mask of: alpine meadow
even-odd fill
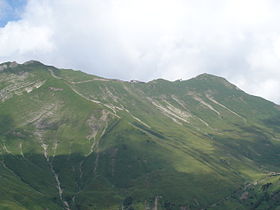
[[[108,79],[69,69],[61,69],[45,65],[37,61],[30,61],[25,63],[8,62],[0,64],[0,209],[29,210],[174,210],[205,209],[209,210],[244,209],[280,209],[280,106],[262,98],[247,94],[223,78],[208,74],[203,74],[188,80],[169,81],[161,79],[145,82]]]

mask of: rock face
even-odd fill
[[[3,71],[8,68],[14,68],[18,66],[18,63],[16,62],[8,62],[6,63],[0,64],[0,71]]]
[[[186,81],[180,80],[173,82],[160,79],[149,82],[110,80],[72,70],[66,70],[44,65],[36,60],[22,64],[8,62],[0,65],[0,186],[0,208],[19,209],[166,209],[229,209],[233,208],[248,209],[275,209],[279,203],[279,182],[277,178],[280,174],[280,167],[278,159],[280,152],[280,113],[279,106],[263,99],[246,94],[224,79],[213,75],[205,74]]]
[[[7,64],[3,64],[1,65],[0,66],[0,71],[3,71],[8,68],[8,65]]]
[[[14,68],[18,66],[18,63],[16,62],[11,62],[9,66],[9,68]]]
[[[38,64],[42,64],[38,61],[34,60],[29,60],[31,61],[24,62],[23,65],[27,65]]]

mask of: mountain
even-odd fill
[[[116,209],[136,210],[214,209],[279,209],[280,199],[279,173],[280,169],[280,106],[258,97],[247,94],[223,78],[207,74],[203,74],[186,81],[179,80],[172,82],[161,79],[151,81],[146,83],[138,81],[126,81],[107,79],[68,69],[59,69],[33,60],[22,64],[7,62],[0,65],[0,209],[32,210],[51,209],[111,210]]]

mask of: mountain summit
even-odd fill
[[[279,173],[280,169],[280,113],[279,106],[262,98],[249,95],[224,79],[213,75],[203,74],[189,80],[171,82],[164,80],[155,80],[147,83],[135,81],[122,81],[103,78],[78,71],[54,68],[35,61],[23,63],[8,62],[0,65],[0,185],[0,209],[79,209],[83,210],[92,209],[173,209],[276,209],[280,201]]]

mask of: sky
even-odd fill
[[[160,78],[171,80],[188,79],[203,73],[209,73],[224,77],[242,89],[251,94],[260,96],[280,104],[280,0],[130,0],[0,0],[0,62],[11,61],[24,62],[28,60],[38,60],[46,64],[53,65],[63,68],[70,68],[105,77],[126,80],[135,79],[145,81]]]
[[[26,0],[0,0],[0,27],[4,27],[8,21],[16,21],[20,19],[20,16],[24,9],[27,2]]]

